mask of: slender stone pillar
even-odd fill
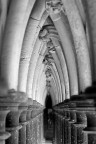
[[[76,140],[74,139],[76,138],[77,140],[77,137],[76,137],[75,138],[74,130],[74,123],[76,123],[76,111],[73,107],[73,110],[71,106],[70,111],[70,117],[69,126],[71,129],[70,130],[71,134],[69,135],[71,135],[70,140],[71,138],[71,144],[74,144]]]
[[[65,106],[64,111],[64,144],[67,144],[68,138],[68,122],[69,118],[68,111],[67,110],[68,106]]]
[[[39,144],[43,144],[41,143],[45,141],[44,138],[44,129],[43,122],[44,124],[43,117],[43,110],[41,106],[41,108],[37,106],[37,103],[33,104],[32,119],[32,144],[37,144],[35,143]]]
[[[6,141],[7,144],[14,144],[12,143],[17,144],[19,143],[19,129],[23,128],[21,127],[23,126],[19,125],[19,117],[21,113],[21,111],[15,111],[13,112],[14,111],[10,112],[7,116],[7,132],[8,130],[11,134],[11,137],[7,140]]]
[[[64,116],[64,110],[62,108],[62,143],[64,144],[64,119],[65,121]]]
[[[56,143],[56,112],[54,108],[54,143]]]
[[[67,144],[69,141],[68,137],[69,139],[69,126],[70,114],[68,105],[69,103],[69,99],[66,99],[65,101],[59,104],[60,109],[59,112],[61,116],[61,121],[63,129],[62,130],[62,143]]]
[[[64,144],[64,120],[63,109],[62,111],[61,117],[61,121],[62,133],[62,144]]]
[[[55,110],[53,108],[53,144],[57,143],[56,142],[56,123],[55,118],[56,120],[55,115]]]
[[[58,143],[58,126],[59,128],[58,123],[58,116],[56,111],[55,115],[56,121],[56,144]]]
[[[33,100],[30,98],[28,98],[28,106],[26,118],[27,122],[28,122],[26,126],[26,144],[31,144],[32,140],[31,129],[31,121],[32,117],[31,119],[31,113],[33,109],[32,108]]]
[[[62,143],[67,144],[71,144],[71,118],[69,105],[70,103],[69,104],[69,99],[66,99],[64,102],[60,103],[59,109],[59,113],[61,116],[61,125],[62,129],[61,127],[62,135],[61,133],[62,137]]]
[[[42,144],[42,143],[44,139],[44,128],[43,123],[44,125],[43,120],[43,113],[41,113],[41,144]]]
[[[85,94],[83,94],[83,97],[85,97],[85,99],[83,103],[85,102],[85,107],[83,109],[86,113],[87,121],[87,125],[85,129],[83,129],[84,134],[85,138],[85,144],[95,144],[96,142],[96,83],[94,83],[92,87],[88,87],[85,91]]]
[[[44,107],[39,103],[35,101],[33,103],[33,104],[32,119],[33,117],[33,143],[36,144],[40,144],[42,140],[41,139],[41,135],[44,133],[41,133],[41,130],[43,131],[44,129],[40,129],[40,124],[41,126],[40,119],[40,114],[41,116],[44,109]],[[43,122],[43,119],[42,120]],[[42,122],[42,124],[43,124],[43,123]]]
[[[39,113],[38,126],[38,130],[37,135],[38,133],[37,138],[38,136],[37,140],[38,138],[37,143],[40,144],[38,143],[42,144],[42,137],[41,139],[42,135],[41,130],[42,124],[42,120],[41,122],[42,118],[42,115],[43,111],[40,115]]]
[[[70,103],[65,101],[65,105],[64,102],[61,104],[60,108],[61,112],[62,124],[62,143],[66,144],[68,144],[66,143],[71,144],[71,122],[70,115],[70,111],[69,107],[67,103]]]
[[[64,132],[64,127],[63,129],[64,125],[64,121],[63,108],[61,106],[61,102],[60,104],[56,106],[53,108],[54,114],[54,123],[55,121],[54,128],[54,144],[58,144],[58,143],[62,144],[63,142],[63,140],[64,136],[63,138]]]
[[[92,84],[94,85],[90,87],[89,87],[85,90],[85,94],[83,95],[85,98],[86,108],[87,106],[86,110],[87,124],[86,128],[83,130],[85,138],[85,144],[94,143],[96,143],[96,82]]]
[[[76,123],[73,124],[75,131],[74,130],[75,135],[73,135],[77,137],[76,138],[75,143],[78,144],[83,144],[85,140],[84,139],[83,129],[85,128],[87,123],[86,124],[87,121],[85,112],[84,112],[81,110],[77,108],[79,110],[76,111],[76,115],[77,119]],[[75,140],[75,137],[74,138]]]
[[[56,129],[55,127],[56,131],[55,138],[56,144],[60,143],[61,144],[67,144],[68,139],[69,137],[68,136],[68,132],[69,128],[68,127],[69,125],[68,120],[69,122],[69,118],[70,114],[69,116],[68,104],[67,104],[69,100],[65,100],[65,101],[61,103],[57,106],[54,108],[55,114],[55,119],[57,119],[57,121],[55,125],[56,125]]]
[[[71,133],[69,124],[70,118],[70,111],[68,107],[66,110],[66,113],[65,124],[66,130],[66,134],[67,142],[66,140],[67,144],[71,144],[70,143],[71,138],[70,140],[71,136],[70,138],[71,134],[70,136]]]
[[[70,103],[74,105],[72,109],[71,107],[71,111],[73,114],[73,118],[75,122],[74,124],[74,121],[71,125],[71,134],[72,132],[71,139],[71,143],[74,144],[82,144],[86,141],[84,140],[85,138],[84,139],[83,129],[86,127],[87,123],[86,114],[84,110],[83,112],[84,105],[82,105],[84,101],[83,99],[85,99],[80,95],[78,96],[77,94],[76,96],[72,96],[70,100]]]
[[[58,118],[59,128],[58,133],[59,131],[59,141],[57,141],[61,144],[63,143],[63,126],[62,128],[63,124],[63,123],[62,119],[63,121],[62,110],[60,106],[59,105],[58,112]]]
[[[32,143],[35,144],[37,144],[37,116],[36,116],[34,117],[33,118],[33,139]]]
[[[57,133],[58,139],[58,141],[57,142],[61,144],[62,142],[62,138],[61,131],[62,133],[61,124],[61,117],[59,113],[57,113],[58,121],[58,128],[57,126],[58,130]]]
[[[83,128],[83,132],[85,137],[85,144],[95,144],[96,142],[96,110],[95,105],[96,101],[94,101],[94,104],[90,105],[92,106],[86,109],[87,124],[86,128],[84,130]]]
[[[95,93],[89,94],[91,93],[85,93],[81,95],[80,95],[78,99],[76,101],[75,99],[76,107],[76,112],[77,122],[74,124],[75,130],[77,133],[77,143],[84,144],[82,143],[87,144],[96,143],[96,113],[95,108],[96,102]]]
[[[7,114],[11,111],[7,110],[7,108],[4,108],[3,105],[2,107],[0,102],[0,104],[0,144],[5,144],[5,140],[9,138],[11,135],[9,132],[6,132],[5,124],[6,122],[6,118]],[[5,104],[5,103],[4,102],[4,104]]]
[[[42,144],[41,141],[41,114],[43,113],[40,113],[37,117],[37,144]]]
[[[58,113],[56,111],[56,144],[58,144],[60,131],[59,126]]]
[[[54,143],[56,143],[57,139],[57,135],[56,137],[57,133],[57,129],[56,125],[57,127],[57,122],[56,117],[57,119],[56,115],[56,111],[54,109],[54,122],[55,120],[54,127],[54,135],[55,139],[54,137]]]
[[[62,110],[62,114],[63,118],[62,117],[63,124],[62,122],[63,134],[63,139],[62,137],[63,141],[62,139],[63,143],[64,144],[65,144],[65,131],[66,133],[65,128],[65,124],[66,112],[64,108],[64,107],[61,106]]]
[[[20,116],[19,121],[22,126],[22,127],[19,132],[19,144],[26,144],[26,126],[28,123],[26,119],[27,112],[28,106],[28,102],[24,103],[22,103],[19,107],[20,110],[21,108],[22,112]]]
[[[6,101],[10,102],[8,103],[8,107],[10,110],[10,111],[7,116],[6,119],[6,128],[7,126],[6,130],[11,133],[11,137],[9,137],[6,141],[7,144],[14,144],[12,143],[17,144],[19,143],[19,129],[23,127],[19,124],[19,118],[22,111],[23,110],[19,110],[18,107],[20,104],[27,101],[27,98],[25,94],[21,92],[9,91],[8,96],[10,97],[6,97]]]

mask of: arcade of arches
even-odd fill
[[[96,0],[0,0],[0,144],[66,144],[96,144],[96,72]]]

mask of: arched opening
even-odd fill
[[[51,95],[49,93],[46,97],[45,104],[46,109],[52,109],[52,102]]]

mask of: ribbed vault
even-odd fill
[[[96,77],[96,70],[94,69],[95,65],[94,59],[96,59],[94,52],[96,54],[95,45],[95,41],[93,38],[93,46],[91,43],[90,31],[90,27],[92,27],[91,35],[95,38],[95,33],[96,29],[94,27],[95,20],[90,21],[91,16],[94,12],[94,3],[96,3],[96,0],[93,2],[86,0],[83,3],[82,0],[22,0],[8,0],[5,2],[4,0],[0,0],[0,6],[1,14],[0,21],[1,19],[0,32],[0,52],[1,60],[0,67],[1,81],[6,86],[5,90],[11,90],[20,91],[26,93],[28,97],[39,102],[44,105],[45,103],[46,97],[49,93],[51,96],[53,106],[54,105],[59,103],[72,96],[84,91],[87,87],[92,85],[92,81],[95,81]],[[88,19],[85,17],[89,16]],[[92,74],[94,75],[92,78]]]

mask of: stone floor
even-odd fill
[[[50,127],[46,130],[45,135],[45,141],[41,144],[52,144],[53,138],[53,127],[54,126]]]
[[[51,112],[49,114],[48,111],[45,111],[44,118],[44,142],[43,140],[42,144],[52,144],[53,138],[53,116]]]
[[[50,126],[49,124],[48,127],[47,127],[45,132],[44,133],[45,141],[41,144],[52,144],[53,138],[53,125]]]

